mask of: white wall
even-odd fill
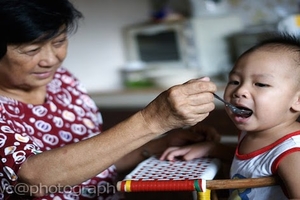
[[[65,67],[71,69],[76,76],[82,81],[89,91],[97,91],[116,90],[122,88],[119,70],[125,62],[125,56],[121,33],[121,28],[128,25],[149,20],[151,5],[150,7],[151,0],[71,0],[78,9],[82,11],[85,17],[81,23],[78,32],[70,38],[69,51],[68,57],[65,61]],[[240,16],[246,25],[265,23],[273,23],[277,21],[279,17],[279,13],[289,14],[298,11],[298,0],[273,0],[251,1],[243,0],[235,1],[227,0],[231,5],[232,11]]]
[[[148,0],[72,0],[77,8],[83,13],[84,18],[80,23],[79,29],[76,34],[70,37],[69,48],[68,55],[64,63],[64,66],[71,70],[83,83],[90,92],[112,90],[120,89],[122,86],[119,70],[125,62],[125,57],[121,32],[121,28],[127,25],[148,20],[150,15],[150,4]]]

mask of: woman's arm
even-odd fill
[[[89,139],[44,152],[40,154],[29,157],[22,165],[18,173],[19,179],[29,185],[37,186],[41,184],[44,186],[65,185],[76,185],[96,175],[114,163],[116,163],[119,159],[153,139],[170,130],[188,125],[193,126],[198,122],[203,120],[214,107],[212,91],[213,93],[216,89],[215,85],[206,79],[200,79],[196,80],[192,80],[182,85],[175,86],[162,93],[145,108],[127,119],[108,130],[100,134]],[[45,191],[40,191],[41,195]]]

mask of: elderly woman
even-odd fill
[[[0,24],[2,28],[0,34],[0,117],[1,195],[1,199],[118,199],[116,192],[113,187],[116,179],[116,172],[132,167],[144,159],[143,152],[147,152],[152,154],[159,153],[171,145],[182,145],[188,142],[199,140],[201,135],[194,132],[205,132],[197,123],[203,120],[214,108],[213,97],[212,93],[216,90],[216,86],[206,78],[191,80],[184,84],[175,86],[163,92],[143,109],[122,122],[102,133],[102,118],[95,104],[87,94],[81,83],[65,68],[61,66],[67,54],[68,35],[76,30],[78,21],[83,15],[67,0],[0,0]],[[178,128],[177,134],[164,134],[169,131]],[[179,129],[184,126],[190,126],[192,131]]]

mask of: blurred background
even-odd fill
[[[126,89],[154,87],[163,88],[175,83],[180,83],[191,78],[209,75],[222,84],[223,76],[239,54],[254,43],[266,32],[277,30],[281,21],[281,29],[299,28],[293,24],[299,11],[299,0],[264,0],[258,1],[236,0],[112,0],[72,0],[78,9],[82,11],[85,17],[81,22],[78,32],[70,38],[69,53],[64,65],[75,73],[91,93],[118,91]],[[151,58],[144,57],[151,52],[156,52]],[[165,57],[160,57],[163,53],[167,53]],[[148,37],[151,31],[153,37]],[[166,34],[164,39],[160,34]]]

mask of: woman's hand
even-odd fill
[[[205,78],[191,80],[181,85],[177,85],[170,88],[162,93],[155,99],[145,108],[141,112],[144,119],[150,130],[154,133],[161,133],[166,132],[173,129],[180,128],[186,126],[193,126],[207,117],[210,111],[212,111],[215,107],[214,102],[214,97],[212,93],[216,91],[216,87],[214,83],[212,83],[208,77],[203,77]]]

